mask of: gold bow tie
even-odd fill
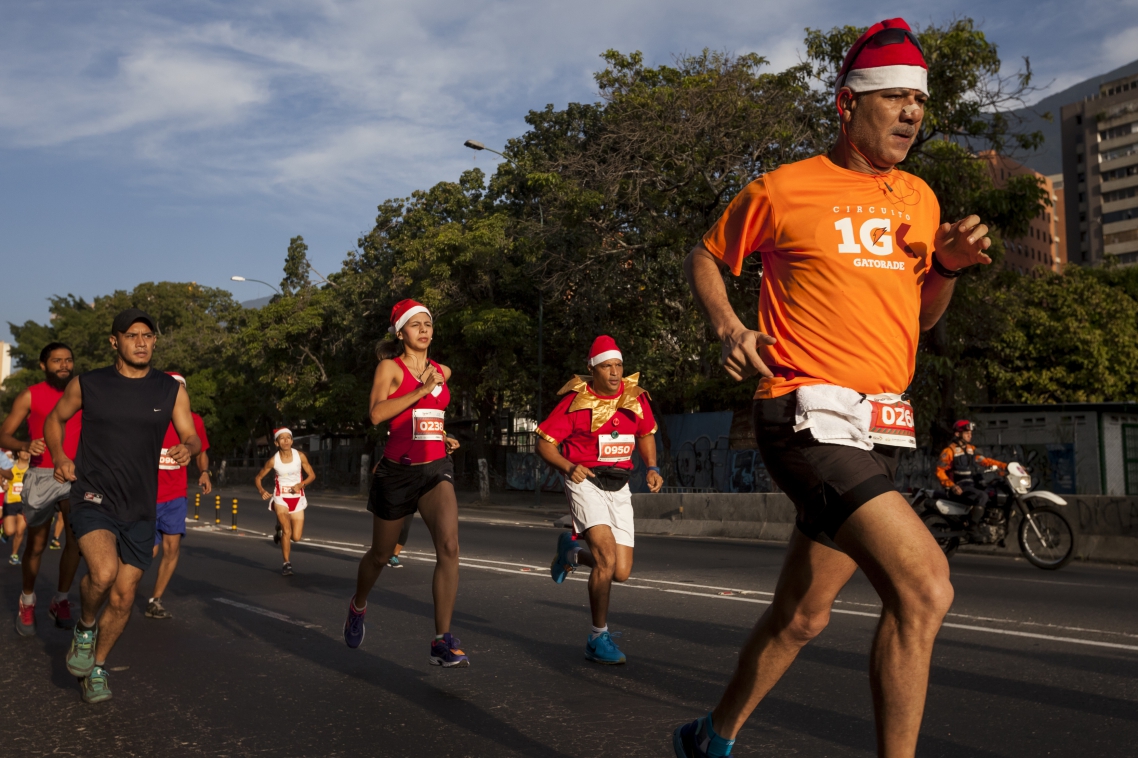
[[[568,410],[569,413],[584,409],[591,410],[591,431],[595,432],[602,426],[620,409],[629,410],[639,418],[643,418],[643,411],[638,398],[641,394],[647,394],[646,390],[638,386],[639,372],[623,378],[623,390],[619,396],[612,398],[601,398],[594,394],[588,383],[591,377],[579,375],[570,380],[558,392],[558,396],[571,392],[577,393]]]

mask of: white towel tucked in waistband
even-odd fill
[[[795,432],[807,428],[818,442],[855,447],[866,450],[874,449],[869,437],[869,430],[872,414],[872,406],[861,393],[851,389],[832,385],[820,384],[801,387],[796,390]]]

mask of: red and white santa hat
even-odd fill
[[[294,436],[289,428],[285,427],[280,427],[282,428],[275,429],[273,437],[274,441],[278,439],[281,436],[286,434],[292,437]]]
[[[607,335],[600,335],[594,341],[590,349],[588,360],[588,366],[591,368],[605,361],[613,359],[623,360],[621,351],[613,338]]]
[[[405,299],[395,304],[392,310],[391,317],[391,325],[388,332],[394,334],[401,330],[408,320],[416,314],[423,313],[430,315],[430,311],[425,306],[418,302],[411,299]]]
[[[186,387],[186,381],[184,377],[180,373],[172,371],[168,371],[167,374],[173,378],[183,386]]]
[[[900,17],[879,22],[866,30],[848,52],[835,82],[835,93],[845,86],[854,92],[865,92],[891,88],[904,88],[916,90],[928,95],[928,68],[921,49],[908,24]]]

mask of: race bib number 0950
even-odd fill
[[[607,435],[598,438],[598,462],[621,462],[630,460],[635,446],[635,437],[631,435],[619,435],[615,437]]]
[[[445,411],[436,409],[415,409],[412,414],[413,428],[413,439],[425,441],[443,441],[445,437],[444,428]]]

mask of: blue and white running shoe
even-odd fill
[[[571,532],[565,530],[558,536],[557,553],[551,565],[551,575],[554,582],[559,584],[563,582],[568,573],[575,568],[570,554],[576,545]]]
[[[460,647],[460,641],[448,632],[443,635],[443,639],[432,641],[430,663],[444,667],[465,667],[470,665],[467,657]]]
[[[353,597],[349,603],[348,616],[344,628],[344,636],[346,644],[351,648],[357,648],[361,645],[365,635],[365,625],[366,605],[364,610],[360,611],[356,610]]]
[[[625,656],[612,640],[608,631],[602,633],[594,639],[590,638],[586,643],[585,654],[586,659],[603,664],[612,665],[624,664],[626,660]]]
[[[728,741],[720,739],[717,741],[726,743],[725,747],[716,748],[712,743],[712,739],[707,726],[710,715],[677,727],[673,733],[673,746],[676,758],[725,758],[730,755],[735,740]]]

